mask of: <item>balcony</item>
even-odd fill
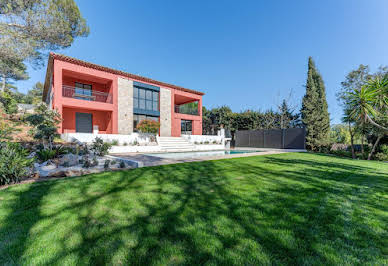
[[[109,93],[92,90],[85,89],[63,85],[62,88],[63,97],[78,99],[82,100],[98,102],[108,103],[112,104],[113,100],[112,94]]]
[[[185,104],[183,105],[175,105],[175,113],[185,114],[192,115],[199,115],[198,108],[197,106],[189,106]]]

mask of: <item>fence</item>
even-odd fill
[[[289,129],[281,129],[259,130],[250,130],[236,131],[235,136],[235,147],[245,147],[266,148],[289,149],[305,149],[305,128],[291,128]]]

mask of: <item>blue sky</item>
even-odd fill
[[[205,92],[204,105],[209,108],[225,105],[230,106],[234,112],[249,109],[263,110],[275,107],[283,98],[287,98],[291,89],[293,93],[292,102],[299,107],[305,91],[304,85],[306,78],[308,56],[312,56],[325,82],[329,107],[332,123],[340,123],[342,112],[335,95],[346,74],[360,64],[368,64],[374,70],[381,65],[388,65],[388,1],[383,0],[267,1],[126,1],[83,0],[77,2],[82,13],[90,27],[90,35],[86,38],[78,38],[71,47],[57,52],[95,63],[189,88]],[[37,81],[43,81],[46,67],[36,70],[29,68],[30,80],[17,83],[20,91],[25,92]]]

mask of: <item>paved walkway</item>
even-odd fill
[[[155,166],[160,165],[181,163],[202,161],[215,160],[235,158],[242,157],[259,156],[264,155],[277,154],[293,152],[306,152],[306,150],[286,149],[263,149],[259,148],[260,152],[255,152],[235,154],[231,154],[216,156],[207,156],[192,158],[163,158],[151,155],[151,153],[147,154],[129,153],[111,154],[110,157],[126,161],[137,164],[137,167]],[[258,148],[240,148],[237,150],[258,150]]]

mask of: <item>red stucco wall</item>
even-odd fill
[[[75,121],[76,112],[84,113],[88,113],[92,114],[92,120],[93,126],[98,125],[99,129],[99,133],[104,134],[112,134],[112,125],[111,120],[112,116],[112,112],[90,110],[78,108],[71,108],[63,107],[63,120],[62,125],[64,133],[74,133],[76,128]]]
[[[75,111],[84,112],[93,114],[93,125],[98,124],[101,133],[105,132],[109,134],[118,134],[118,88],[117,84],[119,75],[114,74],[55,59],[54,58],[53,69],[53,91],[54,95],[53,100],[52,107],[58,111],[63,117],[63,121],[59,126],[58,133],[70,132],[75,132]],[[193,120],[193,134],[198,135],[202,135],[202,96],[197,94],[187,92],[171,88],[165,87],[171,91],[171,136],[181,136],[181,119]],[[94,90],[105,92],[112,94],[113,99],[113,103],[96,102],[70,98],[62,96],[62,85],[74,86],[76,82],[88,84],[92,84]],[[181,103],[182,99],[188,99],[199,102],[199,116],[175,113],[174,102]],[[154,85],[152,83],[147,84]],[[145,83],[144,81],[139,81]]]

